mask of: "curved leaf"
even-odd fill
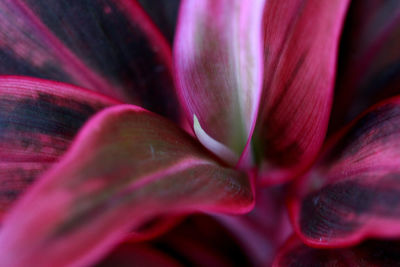
[[[294,187],[295,191],[290,202],[291,216],[296,231],[307,244],[320,247],[334,247],[355,244],[368,237],[391,237],[400,236],[400,98],[398,97],[386,101],[372,108],[356,120],[331,141],[319,163],[309,174],[300,179]]]
[[[272,183],[281,182],[293,177],[304,169],[314,159],[322,144],[326,131],[329,115],[335,74],[337,49],[341,28],[347,5],[349,1],[345,0],[322,1],[318,0],[290,0],[283,3],[279,0],[269,0],[264,13],[264,78],[263,93],[260,104],[260,113],[255,133],[255,145],[261,166],[261,178],[263,183]]]
[[[400,93],[400,2],[396,0],[379,1],[377,0],[352,0],[344,28],[343,38],[341,42],[338,72],[337,83],[331,121],[329,127],[332,133],[345,123],[350,121],[370,106],[382,100]]]
[[[63,160],[37,183],[8,215],[3,224],[0,233],[0,257],[4,265],[23,266],[29,264],[57,266],[64,265],[87,265],[96,260],[125,237],[127,231],[138,226],[157,215],[178,211],[182,212],[197,211],[240,213],[248,211],[253,205],[253,194],[249,180],[244,174],[221,166],[203,147],[175,125],[159,116],[134,106],[121,105],[101,112],[86,125]]]
[[[74,136],[85,122],[98,111],[104,108],[119,103],[116,101],[79,88],[59,83],[23,77],[0,77],[0,217],[9,207],[43,171],[49,168],[68,148]]]
[[[273,267],[277,267],[324,266],[361,266],[365,267],[388,266],[398,266],[400,261],[400,245],[399,241],[385,241],[373,240],[367,241],[355,247],[339,249],[317,249],[306,246],[297,238],[293,235],[281,249],[274,262]]]
[[[228,148],[239,157],[245,148],[247,141],[251,136],[255,122],[261,88],[262,65],[261,58],[261,23],[264,0],[251,1],[247,0],[207,0],[203,1],[191,0],[184,0],[181,5],[176,36],[174,44],[174,54],[177,83],[181,101],[186,108],[188,118],[193,126],[195,115],[202,128],[209,136]],[[224,158],[225,153],[221,153],[207,142],[202,142],[207,148],[228,162],[231,160]]]
[[[70,83],[108,95],[128,103],[137,104],[176,120],[180,119],[178,103],[176,99],[172,78],[171,50],[168,44],[139,5],[135,0],[93,0],[71,1],[67,0],[49,1],[25,0],[0,0],[0,74],[25,75]]]

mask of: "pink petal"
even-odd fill
[[[257,112],[261,86],[262,63],[261,58],[261,28],[262,12],[265,0],[206,0],[202,1],[194,0],[183,0],[181,5],[177,31],[174,44],[174,54],[177,84],[180,95],[181,101],[186,107],[187,115],[192,125],[194,116],[196,116],[204,132],[217,142],[226,147],[236,155],[237,161],[253,131]],[[228,162],[231,161],[223,156],[227,153],[222,153],[207,142],[202,142],[207,148]]]
[[[261,162],[261,178],[263,183],[272,183],[281,182],[290,178],[302,171],[313,160],[320,148],[325,135],[329,116],[336,65],[337,46],[344,17],[349,0],[341,0],[324,1],[316,0],[291,0],[282,2],[281,0],[269,0],[264,13],[264,79],[263,94],[260,104],[260,114],[255,134],[255,142]]]
[[[61,162],[41,179],[6,217],[0,232],[0,257],[5,265],[24,266],[33,262],[39,265],[57,266],[70,265],[86,266],[95,261],[122,240],[128,231],[141,225],[154,216],[174,212],[187,212],[196,211],[241,213],[249,211],[253,205],[253,194],[249,180],[245,174],[223,167],[199,144],[179,128],[163,118],[135,106],[122,105],[104,110],[92,119],[80,133],[72,147]]]
[[[171,49],[161,34],[135,0],[92,0],[72,1],[66,0],[48,1],[26,0],[0,0],[0,74],[14,74],[31,76],[70,83],[99,92],[129,103],[137,104],[176,120],[180,119],[178,103],[175,94],[172,77]]]
[[[386,98],[399,94],[400,90],[400,2],[395,0],[384,1],[370,0],[353,0],[350,6],[349,12],[346,21],[343,36],[341,43],[337,84],[335,92],[335,99],[333,107],[331,123],[329,127],[331,131],[337,130],[346,123],[353,119],[368,107]]]
[[[296,236],[292,236],[281,249],[274,262],[273,267],[316,266],[335,266],[339,267],[356,266],[370,267],[381,266],[398,266],[399,263],[400,245],[399,241],[383,241],[373,240],[367,241],[355,247],[339,249],[317,249],[309,247],[303,244]]]
[[[400,96],[386,101],[370,109],[350,125],[331,141],[319,163],[310,173],[298,181],[294,187],[295,191],[290,201],[290,210],[295,229],[303,241],[310,245],[320,247],[335,247],[355,244],[368,237],[400,237],[400,184],[399,179],[400,167]]]
[[[116,101],[76,87],[59,83],[23,77],[4,77],[0,78],[0,217],[19,196],[43,171],[47,169],[66,151],[75,135],[88,118],[101,109],[119,103]]]

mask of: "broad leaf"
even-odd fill
[[[171,50],[168,44],[152,22],[135,0],[81,0],[77,1],[63,0],[16,0],[0,0],[0,74],[25,75],[70,83],[108,95],[128,103],[134,103],[179,121],[179,106],[176,99],[171,74]]]
[[[59,83],[35,79],[18,77],[0,77],[0,217],[28,186],[35,181],[39,174],[51,166],[68,148],[76,133],[90,117],[103,108],[119,103],[117,101],[98,95],[86,90]]]
[[[328,1],[312,0],[291,0],[282,2],[281,0],[270,0],[266,5],[264,16],[264,76],[263,93],[260,103],[260,113],[256,128],[254,141],[261,167],[261,178],[263,183],[272,183],[281,182],[294,176],[306,168],[316,155],[320,148],[324,138],[328,121],[331,103],[336,66],[337,47],[344,15],[349,0],[332,0]]]
[[[107,109],[92,119],[80,133],[72,147],[61,162],[41,179],[21,200],[8,215],[3,224],[0,233],[0,257],[4,265],[23,266],[34,263],[38,266],[87,265],[95,261],[124,238],[128,231],[141,225],[150,218],[167,213],[198,211],[240,213],[248,211],[253,206],[253,194],[249,179],[244,174],[222,166],[201,145],[175,125],[159,116],[134,106],[123,105]]]
[[[355,244],[368,237],[393,237],[400,236],[400,98],[398,97],[386,101],[372,108],[356,120],[331,141],[319,163],[306,175],[295,184],[290,205],[290,210],[295,229],[305,243],[320,247],[334,247]]]
[[[261,56],[261,36],[262,14],[264,0],[206,0],[202,1],[192,0],[183,0],[181,6],[174,46],[174,53],[176,76],[181,102],[185,105],[188,118],[195,129],[195,133],[207,148],[231,165],[235,165],[238,161],[254,128],[261,88],[262,63]],[[202,129],[202,134],[198,133],[197,129]],[[210,138],[201,138],[205,134]],[[249,158],[241,160],[247,163]],[[225,153],[228,149],[232,153]]]

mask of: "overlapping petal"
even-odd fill
[[[124,238],[126,233],[156,215],[177,211],[199,211],[239,213],[247,211],[253,206],[253,194],[250,182],[246,175],[223,166],[195,140],[166,119],[137,107],[124,105],[104,110],[93,118],[80,133],[72,147],[61,162],[49,172],[26,194],[5,219],[0,234],[0,255],[3,264],[12,266],[41,265],[57,266],[64,265],[86,265],[93,262]]]
[[[171,50],[168,44],[161,34],[135,0],[93,0],[71,1],[67,0],[51,1],[23,0],[0,0],[0,74],[25,75],[70,83],[108,95],[128,103],[134,103],[169,117],[176,121],[180,120],[179,107],[175,94],[171,71]]]
[[[292,196],[290,207],[291,216],[296,231],[307,244],[320,247],[334,247],[355,244],[368,237],[391,237],[400,236],[400,168],[400,97],[388,100],[372,108],[360,117],[331,141],[319,163],[311,172],[298,181],[294,187],[296,191]]]
[[[261,88],[262,71],[261,30],[262,12],[265,0],[250,1],[246,0],[184,0],[181,4],[180,15],[174,45],[174,53],[176,76],[180,97],[186,108],[188,118],[195,129],[202,129],[202,135],[196,131],[196,135],[204,136],[204,132],[209,138],[200,138],[201,142],[209,149],[232,165],[236,164],[245,147],[254,128]],[[231,150],[235,157],[230,156],[227,150]],[[246,158],[242,162],[250,160]]]
[[[98,95],[92,92],[60,83],[28,78],[2,76],[0,80],[0,217],[8,209],[10,204],[32,183],[36,180],[39,174],[51,166],[68,148],[74,136],[88,119],[97,112],[106,107],[119,103],[118,101]]]
[[[365,267],[386,266],[398,266],[400,261],[400,248],[398,239],[390,241],[374,240],[367,241],[355,247],[352,247],[340,249],[317,249],[306,246],[297,238],[293,235],[281,249],[274,262],[273,267],[318,266],[361,266]]]
[[[288,179],[306,167],[316,155],[319,150],[325,136],[330,110],[336,66],[337,47],[344,15],[349,1],[345,0],[322,1],[316,0],[292,0],[288,1],[270,0],[266,5],[264,16],[264,76],[263,93],[260,103],[260,113],[256,129],[254,141],[261,167],[261,179],[266,183],[273,183]]]

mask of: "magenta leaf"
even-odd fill
[[[8,208],[10,204],[45,170],[55,162],[68,148],[74,136],[85,122],[98,111],[106,107],[120,103],[114,100],[96,94],[92,92],[64,84],[29,78],[2,76],[0,80],[0,218]]]
[[[270,0],[266,5],[264,16],[264,76],[263,93],[260,103],[260,113],[255,132],[255,138],[254,142],[261,165],[261,178],[263,183],[272,183],[281,182],[290,178],[302,171],[313,160],[320,148],[324,138],[327,126],[331,103],[336,65],[336,57],[338,42],[348,0],[321,1],[317,0],[292,0],[283,2],[280,0]]]
[[[306,246],[297,238],[293,235],[281,249],[274,262],[273,267],[277,267],[324,266],[361,266],[365,267],[386,266],[398,266],[400,259],[400,244],[398,240],[388,241],[390,240],[371,240],[364,242],[358,246],[340,249],[318,249]]]
[[[370,106],[382,100],[400,93],[400,6],[400,2],[395,0],[382,1],[370,0],[353,0],[350,6],[345,25],[341,45],[336,91],[330,127],[331,132],[337,129],[354,118]]]
[[[31,76],[70,83],[108,95],[125,102],[140,105],[148,109],[167,116],[176,121],[180,120],[179,107],[175,94],[171,73],[172,63],[171,48],[158,30],[135,0],[92,0],[72,1],[66,0],[48,1],[26,0],[0,0],[0,74],[11,74]]]
[[[296,183],[294,187],[296,193],[291,195],[290,210],[295,229],[304,242],[312,246],[325,247],[334,247],[355,244],[368,237],[393,237],[400,236],[400,179],[400,126],[400,98],[398,97],[386,101],[370,109],[339,134],[327,147],[326,151],[316,167]]]
[[[188,118],[193,126],[196,117],[198,121],[194,128],[200,128],[210,137],[205,141],[199,138],[203,145],[231,165],[236,165],[252,133],[255,123],[261,87],[262,64],[261,59],[261,25],[264,0],[206,0],[202,1],[192,0],[183,0],[181,6],[174,46],[174,54],[177,84],[181,100],[186,108]],[[236,155],[234,162],[225,155],[232,154]],[[245,158],[242,162],[247,162],[250,158]],[[216,147],[214,143],[221,143]],[[232,153],[225,153],[229,149]],[[211,139],[216,140],[210,144]]]
[[[189,135],[166,119],[135,106],[122,105],[107,109],[95,116],[83,129],[62,161],[43,177],[21,200],[7,215],[0,231],[0,257],[4,265],[25,266],[32,262],[42,265],[56,266],[69,265],[87,265],[95,261],[122,240],[130,229],[136,228],[154,216],[172,212],[190,212],[195,211],[241,213],[248,211],[253,207],[253,194],[249,179],[244,174],[222,166],[214,157]]]

